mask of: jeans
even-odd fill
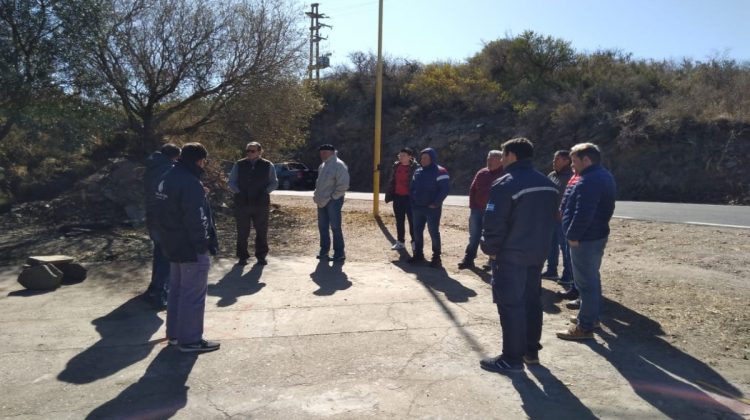
[[[238,206],[235,210],[235,215],[237,230],[236,256],[240,259],[249,259],[248,246],[248,240],[250,233],[251,227],[254,227],[256,232],[255,239],[255,256],[260,259],[264,259],[267,256],[269,249],[267,237],[269,221],[269,206]]]
[[[509,364],[520,365],[524,354],[535,354],[542,348],[540,344],[542,329],[541,274],[542,265],[530,266],[518,265],[504,260],[500,262],[492,259],[492,279],[493,301],[497,304],[502,332],[502,356]]]
[[[198,255],[196,262],[177,263],[171,262],[170,292],[168,297],[166,331],[168,339],[176,338],[180,344],[191,344],[202,340],[208,275],[210,267],[210,259],[207,253]]]
[[[565,286],[573,286],[572,272],[571,267],[569,244],[563,233],[561,222],[558,222],[555,228],[555,231],[552,238],[550,253],[547,260],[547,266],[546,271],[550,273],[557,273],[560,251],[562,251],[563,263],[563,271],[559,283]]]
[[[158,234],[155,230],[149,229],[149,235],[153,243],[152,266],[152,272],[151,281],[148,287],[147,292],[148,296],[162,304],[166,304],[168,295],[170,274],[170,263],[162,251],[161,245]]]
[[[590,331],[594,329],[595,322],[599,319],[602,297],[600,271],[604,251],[607,242],[607,238],[602,239],[589,241],[581,241],[578,246],[570,246],[570,250],[574,282],[580,294],[581,305],[578,316],[578,326],[585,331]]]
[[[413,221],[410,200],[410,196],[394,195],[393,198],[393,208],[396,221],[397,237],[398,242],[405,243],[405,219],[408,219],[410,238],[414,239],[413,226]]]
[[[474,209],[473,207],[470,211],[469,224],[469,242],[466,248],[465,253],[464,261],[468,262],[473,261],[476,257],[482,233],[484,211],[480,209]]]
[[[412,211],[414,226],[414,256],[424,255],[423,251],[424,245],[424,229],[426,224],[431,239],[433,258],[441,256],[441,239],[439,229],[439,225],[442,211],[442,207],[434,208],[419,206],[413,206]]]
[[[342,229],[342,218],[341,213],[344,201],[344,197],[335,200],[331,200],[323,207],[318,209],[318,224],[320,239],[320,255],[327,255],[331,245],[331,239],[329,229],[333,234],[333,244],[334,258],[345,256],[345,247]]]

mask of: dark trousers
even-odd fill
[[[269,220],[269,206],[237,206],[235,209],[235,215],[237,230],[237,239],[236,256],[240,259],[249,259],[248,246],[248,240],[251,228],[255,227],[255,256],[260,259],[266,258],[269,250],[267,237]]]
[[[393,206],[394,214],[396,219],[397,239],[400,243],[405,243],[405,219],[408,219],[410,239],[414,240],[413,225],[412,213],[411,209],[410,198],[408,195],[404,196],[400,195],[393,195]]]
[[[506,261],[499,262],[492,260],[492,276],[493,300],[497,304],[502,332],[502,356],[509,364],[520,364],[524,354],[536,352],[541,349],[540,343],[542,328],[541,275],[542,265],[534,266],[517,265]]]
[[[412,211],[414,226],[414,255],[423,255],[424,241],[424,229],[426,224],[431,239],[432,245],[433,258],[441,256],[441,238],[439,228],[440,220],[442,211],[442,207],[434,208],[418,206],[413,206]]]
[[[170,271],[170,262],[163,253],[158,233],[153,229],[149,229],[149,235],[153,243],[152,266],[152,273],[150,285],[148,286],[147,293],[149,297],[163,304],[167,304],[167,296],[169,287]]]

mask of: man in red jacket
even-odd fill
[[[476,258],[481,236],[483,225],[483,219],[492,183],[504,174],[502,163],[502,152],[498,150],[491,150],[487,156],[487,166],[481,169],[476,173],[471,185],[469,197],[470,206],[469,229],[469,242],[466,248],[464,258],[458,265],[458,269],[474,268],[474,259]]]

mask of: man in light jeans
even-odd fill
[[[573,147],[570,152],[573,168],[581,176],[566,199],[562,214],[563,230],[570,246],[570,251],[574,282],[580,294],[580,308],[579,313],[572,326],[566,331],[556,333],[558,338],[566,340],[584,340],[593,338],[593,332],[599,321],[602,300],[600,268],[609,233],[609,221],[614,213],[616,190],[616,185],[612,174],[601,165],[601,153],[598,147],[591,143],[582,143]]]
[[[328,253],[331,247],[331,231],[333,235],[333,256],[330,260],[340,262],[345,261],[345,246],[342,228],[342,219],[341,214],[345,193],[349,187],[349,177],[348,168],[344,162],[338,158],[335,148],[330,143],[319,146],[319,152],[322,163],[319,167],[313,199],[317,206],[318,225],[320,237],[320,249],[316,257],[322,260],[329,260]]]

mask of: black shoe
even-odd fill
[[[346,256],[345,255],[335,256],[335,255],[329,260],[336,262],[342,262],[346,260]]]
[[[554,272],[549,272],[549,271],[541,274],[541,278],[552,280],[558,280],[559,278],[558,274]]]
[[[523,362],[527,365],[539,365],[540,361],[538,356],[538,352],[529,352],[523,356]]]
[[[209,352],[217,350],[220,348],[220,343],[205,340],[201,340],[196,343],[180,345],[178,349],[182,352]]]
[[[518,373],[523,371],[523,365],[512,365],[505,361],[501,356],[496,357],[482,359],[480,362],[480,367],[485,370],[502,374]]]
[[[579,295],[578,291],[574,289],[570,289],[572,290],[560,291],[556,292],[557,297],[558,297],[564,300],[574,300],[578,299]]]
[[[411,264],[422,262],[426,261],[425,260],[424,255],[419,254],[415,254],[406,261]]]
[[[442,268],[442,262],[440,257],[437,257],[433,256],[429,264],[430,267],[435,268]]]
[[[248,264],[248,259],[246,258],[240,258],[236,264],[236,265],[240,266],[244,266]]]
[[[316,259],[322,260],[326,261],[329,260],[328,254],[326,253],[320,253],[316,255]]]
[[[459,263],[458,264],[458,268],[461,269],[467,269],[475,267],[473,260],[467,260],[465,259]]]
[[[569,309],[580,309],[581,303],[580,298],[566,303],[566,307]]]
[[[256,264],[259,265],[264,266],[268,264],[267,260],[264,258],[257,258],[257,260]]]

